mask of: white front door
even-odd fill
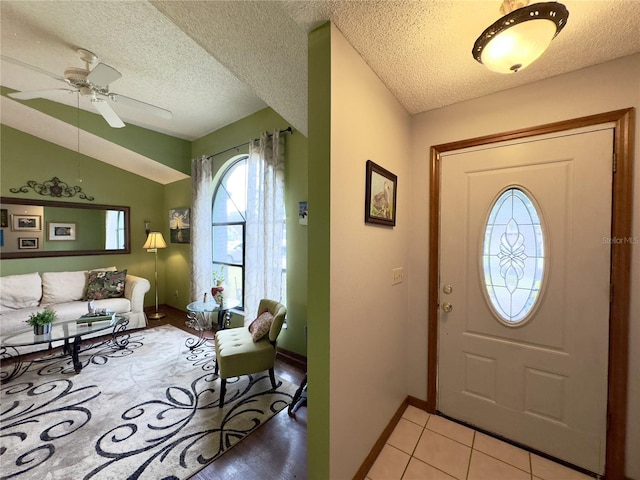
[[[439,290],[438,411],[596,473],[604,473],[606,428],[609,302],[610,296],[610,253],[613,129],[584,129],[481,148],[473,151],[449,152],[442,158]]]

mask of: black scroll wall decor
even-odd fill
[[[13,193],[28,193],[30,188],[40,195],[58,198],[69,198],[77,196],[81,199],[90,201],[94,201],[94,197],[89,196],[82,192],[82,188],[78,186],[69,186],[67,183],[60,181],[58,177],[53,177],[53,178],[42,183],[39,183],[33,180],[29,180],[26,184],[18,188],[12,188],[9,190]]]

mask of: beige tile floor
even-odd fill
[[[367,480],[557,480],[594,480],[591,477],[509,444],[438,416],[432,415],[413,406],[409,406],[368,473]]]

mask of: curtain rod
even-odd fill
[[[207,159],[210,159],[216,156],[226,153],[230,151],[239,149],[241,147],[247,146],[251,142],[246,142],[241,144],[237,145],[211,155],[207,156]],[[279,131],[280,134],[289,133],[293,133],[294,129],[290,126],[285,129]],[[271,137],[274,134],[269,134],[267,135]]]

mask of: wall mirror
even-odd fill
[[[130,207],[105,205],[0,197],[0,255],[2,259],[91,255],[130,254]]]

